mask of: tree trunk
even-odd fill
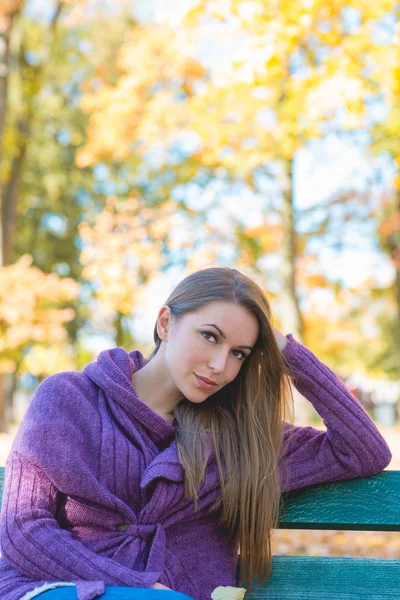
[[[119,311],[116,315],[114,322],[115,332],[115,340],[116,346],[121,347],[123,347],[124,341],[124,333],[122,321],[123,316]]]
[[[293,197],[293,159],[285,162],[286,168],[282,178],[281,187],[283,194],[282,224],[283,232],[283,246],[282,250],[283,264],[281,271],[282,279],[282,290],[278,306],[281,325],[285,333],[292,333],[295,339],[301,342],[303,338],[303,323],[298,300],[296,278],[296,249],[297,245]],[[292,387],[294,402],[294,421],[296,425],[304,426],[308,424],[312,409],[308,401]]]
[[[15,389],[16,377],[15,373],[0,373],[0,405],[3,409],[0,413],[0,432],[7,432],[9,423],[13,420],[13,404],[12,400]]]
[[[397,303],[397,322],[400,323],[400,227],[396,232],[394,236],[394,247],[392,252],[393,262],[395,269],[395,295]],[[397,376],[400,380],[400,335],[398,335],[396,339],[396,345],[395,349],[397,356],[396,355],[397,361],[396,360],[397,367]],[[400,220],[400,189],[397,192],[397,204],[396,208]]]
[[[18,153],[13,160],[12,164],[10,177],[3,189],[3,206],[2,213],[3,235],[3,252],[4,264],[9,264],[14,260],[12,255],[15,245],[17,205],[18,197],[28,141],[30,134],[30,130],[32,115],[28,115],[26,119],[18,123],[18,128],[21,134],[21,138]]]
[[[3,26],[0,30],[0,167],[2,162],[3,136],[6,119],[8,102],[9,52],[10,42],[10,37],[14,20],[18,10],[16,10],[3,17]],[[5,203],[3,195],[4,191],[0,179],[0,268],[7,264],[5,247],[7,235],[6,234]],[[8,404],[9,391],[7,383],[8,381],[8,374],[0,373],[0,431],[7,431],[7,421],[6,408]]]
[[[127,350],[131,350],[135,346],[136,342],[133,337],[130,331],[129,331],[123,321],[127,318],[121,313],[117,311],[114,321],[115,336],[115,340],[116,346],[124,348]]]
[[[0,167],[2,162],[3,135],[6,120],[8,101],[8,88],[9,66],[9,55],[10,37],[13,24],[17,11],[15,11],[3,17],[3,27],[0,31]],[[7,264],[4,255],[5,245],[5,226],[3,216],[4,212],[3,191],[0,179],[0,267]]]
[[[279,311],[282,326],[286,332],[290,332],[299,341],[303,341],[303,324],[298,301],[296,285],[296,272],[295,268],[296,254],[296,234],[293,205],[293,160],[286,162],[286,171],[282,183],[282,188],[284,201],[282,215],[283,239],[283,246],[282,250],[283,260],[283,264],[281,272],[283,288],[282,291]]]
[[[0,432],[7,432],[6,413],[5,408],[7,403],[6,396],[7,396],[6,391],[6,374],[0,373]]]
[[[6,378],[7,382],[6,387],[5,410],[6,420],[6,427],[10,423],[14,423],[16,417],[15,413],[14,400],[14,394],[16,390],[17,376],[16,372],[7,374]]]

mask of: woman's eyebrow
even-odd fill
[[[211,326],[215,328],[225,340],[226,337],[225,334],[223,332],[216,324],[212,323],[208,323],[200,325],[203,326]],[[252,350],[254,348],[251,346],[243,345],[239,345],[238,348],[240,348]]]

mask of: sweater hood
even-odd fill
[[[117,404],[125,409],[126,413],[141,423],[146,429],[149,435],[158,446],[164,446],[163,450],[158,454],[154,458],[146,468],[142,476],[141,485],[143,489],[150,485],[155,479],[163,478],[182,486],[184,479],[184,470],[179,460],[175,436],[175,428],[156,413],[138,398],[131,381],[133,373],[143,367],[148,361],[140,352],[136,350],[129,353],[118,347],[100,353],[96,361],[88,364],[84,370],[84,374],[88,377],[102,390],[115,418],[118,418],[119,410],[115,411],[113,405]],[[206,478],[200,490],[200,497],[205,496],[203,503],[212,502],[215,497],[208,492],[216,492],[219,486],[219,476],[215,458],[212,453],[210,440],[210,452]],[[133,419],[131,424],[135,429],[135,423]]]
[[[139,350],[128,352],[119,346],[102,352],[98,355],[97,360],[88,364],[82,372],[103,391],[108,402],[114,401],[124,408],[129,415],[134,417],[159,440],[172,440],[175,434],[174,427],[139,399],[132,384],[132,375],[143,367],[148,361]]]

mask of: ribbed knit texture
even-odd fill
[[[156,581],[200,600],[209,600],[212,590],[219,585],[236,585],[238,541],[229,543],[224,529],[218,525],[219,513],[210,513],[210,507],[220,492],[217,468],[212,456],[209,461],[206,478],[200,489],[199,512],[194,513],[192,501],[184,497],[184,472],[178,458],[173,426],[139,400],[131,384],[132,374],[147,362],[140,352],[117,348],[103,352],[81,372],[66,372],[49,377],[37,389],[19,429],[6,465],[5,488],[1,515],[0,542],[3,557],[0,561],[0,599],[19,600],[25,593],[50,581],[79,582],[78,593],[82,598],[95,598],[101,585],[149,587]],[[283,355],[292,373],[294,386],[313,404],[328,430],[322,431],[309,427],[294,427],[291,442],[287,444],[290,425],[286,423],[285,452],[281,460],[282,490],[286,491],[322,482],[347,479],[377,474],[389,464],[391,456],[388,446],[365,411],[329,368],[289,334]]]

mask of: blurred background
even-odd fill
[[[285,334],[290,332],[336,372],[369,413],[391,446],[394,459],[388,469],[400,469],[400,3],[390,0],[179,0],[0,0],[0,464],[4,465],[17,427],[40,380],[60,370],[80,369],[104,349],[117,345],[149,353],[156,314],[175,285],[190,272],[209,266],[235,266],[251,275],[265,289],[273,308],[276,326]],[[399,534],[281,531],[275,552],[400,557]],[[298,396],[296,403],[296,423],[325,427],[309,403]]]

